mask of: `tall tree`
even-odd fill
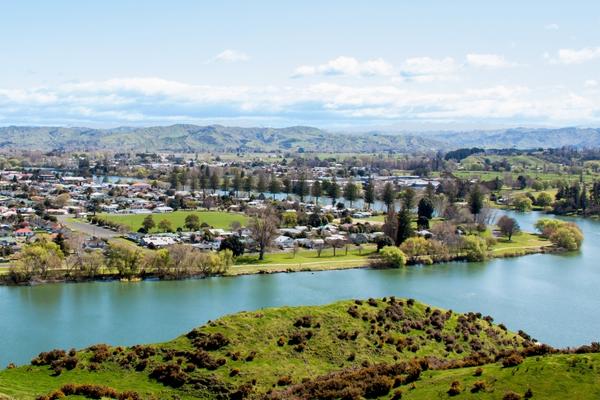
[[[396,245],[398,246],[402,244],[406,239],[410,238],[413,234],[413,230],[411,222],[411,218],[409,210],[407,208],[403,207],[401,211],[398,214],[398,221],[396,235]]]
[[[213,171],[210,177],[209,184],[210,187],[213,193],[218,189],[219,185],[219,176],[216,171]]]
[[[303,172],[299,178],[296,182],[295,187],[295,194],[299,196],[300,200],[300,202],[304,202],[304,197],[309,194],[309,187],[306,180],[306,176]]]
[[[365,186],[363,192],[363,199],[366,205],[367,205],[367,209],[370,209],[375,200],[375,189],[373,179],[369,179],[369,180]]]
[[[249,174],[246,177],[244,180],[244,191],[250,196],[251,193],[254,187],[254,183],[253,176]]]
[[[154,220],[152,214],[148,214],[144,219],[142,223],[142,226],[146,232],[150,232],[156,225]]]
[[[358,197],[359,193],[359,189],[352,179],[349,179],[345,185],[344,186],[343,196],[345,200],[347,200],[350,204],[351,209],[353,205],[353,203]]]
[[[322,195],[322,186],[320,181],[319,180],[315,180],[312,185],[311,188],[311,196],[316,199],[315,200],[317,205],[319,204],[319,199]]]
[[[237,170],[234,175],[232,185],[233,189],[235,192],[235,196],[238,197],[238,194],[242,187],[243,181],[243,180],[240,173]]]
[[[275,212],[270,206],[260,211],[252,217],[248,225],[251,237],[256,243],[259,249],[259,260],[264,260],[264,254],[278,234],[279,221]]]
[[[340,189],[338,183],[337,185],[337,180],[334,176],[332,180],[332,181],[329,182],[328,189],[328,197],[332,200],[332,204],[335,204],[336,199],[340,196]]]
[[[390,182],[386,182],[383,188],[381,196],[381,200],[383,201],[387,208],[388,212],[394,203],[396,195],[394,187],[392,183]]]
[[[484,204],[484,197],[483,193],[479,184],[474,184],[469,192],[468,201],[468,205],[470,212],[474,215],[475,219],[480,213],[483,208]]]
[[[428,219],[426,220],[430,220],[433,216],[434,209],[434,205],[432,201],[429,197],[422,197],[419,202],[418,205],[418,217],[420,218],[422,217]]]
[[[258,179],[256,186],[256,191],[261,194],[262,194],[267,191],[267,182],[266,177],[264,173],[260,173]]]
[[[275,174],[271,174],[269,184],[269,191],[273,196],[274,199],[276,195],[281,192],[281,183],[280,181]]]

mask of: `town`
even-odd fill
[[[505,256],[551,250],[552,244],[571,249],[578,248],[582,236],[574,228],[575,243],[549,243],[550,236],[521,232],[515,221],[505,216],[498,225],[495,210],[508,207],[524,212],[535,207],[550,212],[559,191],[571,188],[569,181],[533,178],[508,162],[488,164],[491,170],[499,165],[505,169],[504,184],[498,175],[486,181],[484,175],[466,176],[463,168],[478,169],[460,159],[486,152],[477,148],[445,154],[406,156],[366,155],[317,157],[289,154],[254,156],[142,153],[83,154],[25,152],[2,163],[4,168],[0,173],[0,210],[2,217],[2,279],[10,283],[107,278],[136,279],[143,275],[170,278],[229,273],[246,273],[441,262],[456,259],[483,260],[491,256]],[[593,209],[598,200],[594,182],[588,209]],[[380,252],[384,247],[397,245],[401,248]]]

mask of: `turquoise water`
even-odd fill
[[[479,263],[451,263],[397,270],[373,270],[365,269],[248,276],[167,282],[147,281],[138,283],[100,282],[43,285],[35,287],[0,287],[0,367],[10,362],[26,363],[39,352],[55,348],[81,347],[102,342],[117,345],[166,341],[210,320],[234,312],[281,305],[322,304],[341,299],[390,296],[411,297],[430,304],[459,311],[478,311],[492,316],[513,330],[523,329],[537,339],[555,346],[573,346],[600,340],[600,222],[578,219],[586,238],[581,253],[565,255],[537,255]],[[523,229],[530,231],[539,214],[517,214]]]

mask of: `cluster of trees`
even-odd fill
[[[534,225],[542,237],[547,238],[556,246],[572,251],[580,249],[584,238],[580,228],[574,223],[553,219],[541,219]]]
[[[177,278],[189,276],[203,276],[224,274],[234,262],[234,252],[227,247],[217,253],[196,251],[192,246],[177,244],[167,248],[149,252],[143,252],[138,248],[128,243],[110,242],[104,251],[84,249],[82,236],[74,236],[66,240],[60,236],[52,241],[43,238],[25,246],[16,262],[10,269],[8,276],[13,283],[30,282],[34,280],[63,279],[73,280],[86,279],[93,279],[105,273],[125,278],[149,275],[157,276],[162,279]]]

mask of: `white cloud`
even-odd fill
[[[555,23],[551,23],[544,26],[544,29],[548,30],[553,31],[559,30],[559,25]]]
[[[328,82],[294,86],[235,86],[195,85],[158,78],[135,77],[73,83],[54,86],[0,90],[0,113],[3,123],[69,124],[144,124],[186,122],[230,122],[245,119],[260,124],[273,120],[299,122],[325,126],[331,121],[355,122],[406,121],[467,123],[488,120],[501,120],[519,124],[529,123],[580,124],[600,122],[600,92],[587,90],[577,94],[568,88],[538,89],[521,86],[498,85],[489,87],[481,86],[457,90],[441,84],[433,88],[419,85],[383,84],[344,85]],[[413,59],[405,65],[415,77],[449,76],[458,68],[453,61],[437,62]]]
[[[459,68],[452,57],[448,57],[441,59],[436,59],[428,57],[416,57],[405,60],[401,68],[401,75],[404,79],[422,82],[428,82],[438,80],[447,80],[455,78],[455,74]]]
[[[599,84],[598,80],[590,79],[584,82],[584,86],[587,87],[597,87]]]
[[[467,54],[466,58],[468,64],[475,67],[494,68],[502,68],[511,67],[517,64],[509,62],[502,55],[492,54]]]
[[[579,64],[599,58],[600,58],[600,47],[586,47],[588,48],[576,49],[560,49],[557,54],[557,59],[550,59],[550,61],[554,63],[571,64]]]
[[[249,60],[249,57],[246,53],[235,50],[230,49],[226,49],[209,60],[209,62],[224,62],[226,63],[241,62]]]
[[[300,66],[295,69],[292,75],[294,78],[318,75],[334,75],[357,76],[391,76],[394,72],[393,66],[381,58],[369,60],[362,62],[353,57],[341,56],[327,62],[327,63],[315,66],[307,65]]]

